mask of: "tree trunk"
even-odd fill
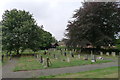
[[[17,51],[17,55],[19,55],[19,49],[17,49],[16,53]]]

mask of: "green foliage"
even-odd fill
[[[14,9],[12,10],[6,10],[2,17],[3,18],[2,23],[2,34],[3,34],[2,38],[3,46],[3,50],[7,50],[8,52],[15,51],[18,55],[21,51],[22,52],[26,49],[30,49],[34,51],[34,52],[38,50],[42,47],[48,47],[52,42],[52,37],[51,33],[48,32],[43,30],[41,25],[41,27],[39,27],[33,17],[31,13],[24,11],[26,10],[20,10]]]
[[[76,18],[72,21],[69,21],[67,27],[68,27],[67,29],[68,33],[66,35],[68,38],[69,39],[67,43],[70,46],[78,46],[76,45],[80,46],[82,40],[86,39],[87,40],[91,43],[92,43],[93,46],[109,46],[107,45],[112,44],[114,39],[115,39],[115,35],[117,35],[120,30],[120,7],[117,6],[120,6],[120,4],[116,2],[100,2],[102,3],[96,2],[97,3],[91,2],[87,2],[83,3],[82,7],[79,7],[81,8],[75,11],[76,12],[73,16],[73,18]]]

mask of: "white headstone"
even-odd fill
[[[106,55],[109,56],[109,52],[106,52]]]
[[[67,58],[67,62],[70,62],[70,60],[68,56]]]
[[[112,52],[112,56],[116,56],[116,53],[114,52]]]
[[[100,52],[100,55],[103,55],[103,52]]]
[[[78,58],[80,59],[80,54],[78,54]]]

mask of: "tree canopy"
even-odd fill
[[[89,41],[93,46],[108,46],[109,44],[113,44],[113,43],[116,38],[115,34],[117,36],[120,31],[120,3],[116,2],[86,2],[82,4],[82,7],[81,7],[75,11],[75,14],[73,16],[74,20],[68,22],[67,29],[66,29],[68,33],[66,35],[68,39],[67,44],[69,46],[80,46],[80,43],[85,39]]]
[[[14,9],[10,10],[6,10],[2,17],[3,21],[2,19],[2,35],[3,39],[2,37],[3,50],[7,50],[9,52],[14,51],[18,54],[26,49],[29,49],[27,48],[34,50],[32,51],[36,51],[38,50],[42,48],[40,47],[48,47],[52,42],[52,34],[44,30],[43,30],[42,26],[38,26],[34,18],[33,19],[33,15],[28,12],[24,11],[26,10],[21,10]]]

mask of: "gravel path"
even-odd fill
[[[32,78],[40,76],[51,75],[53,75],[65,73],[74,73],[79,72],[92,70],[104,68],[108,67],[117,66],[118,66],[118,62],[117,61],[106,63],[97,64],[93,64],[78,66],[70,67],[60,68],[48,69],[34,70],[28,71],[24,71],[14,72],[12,71],[17,62],[17,60],[15,59],[11,59],[13,60],[10,60],[7,64],[3,66],[2,71],[2,77],[5,78]]]

